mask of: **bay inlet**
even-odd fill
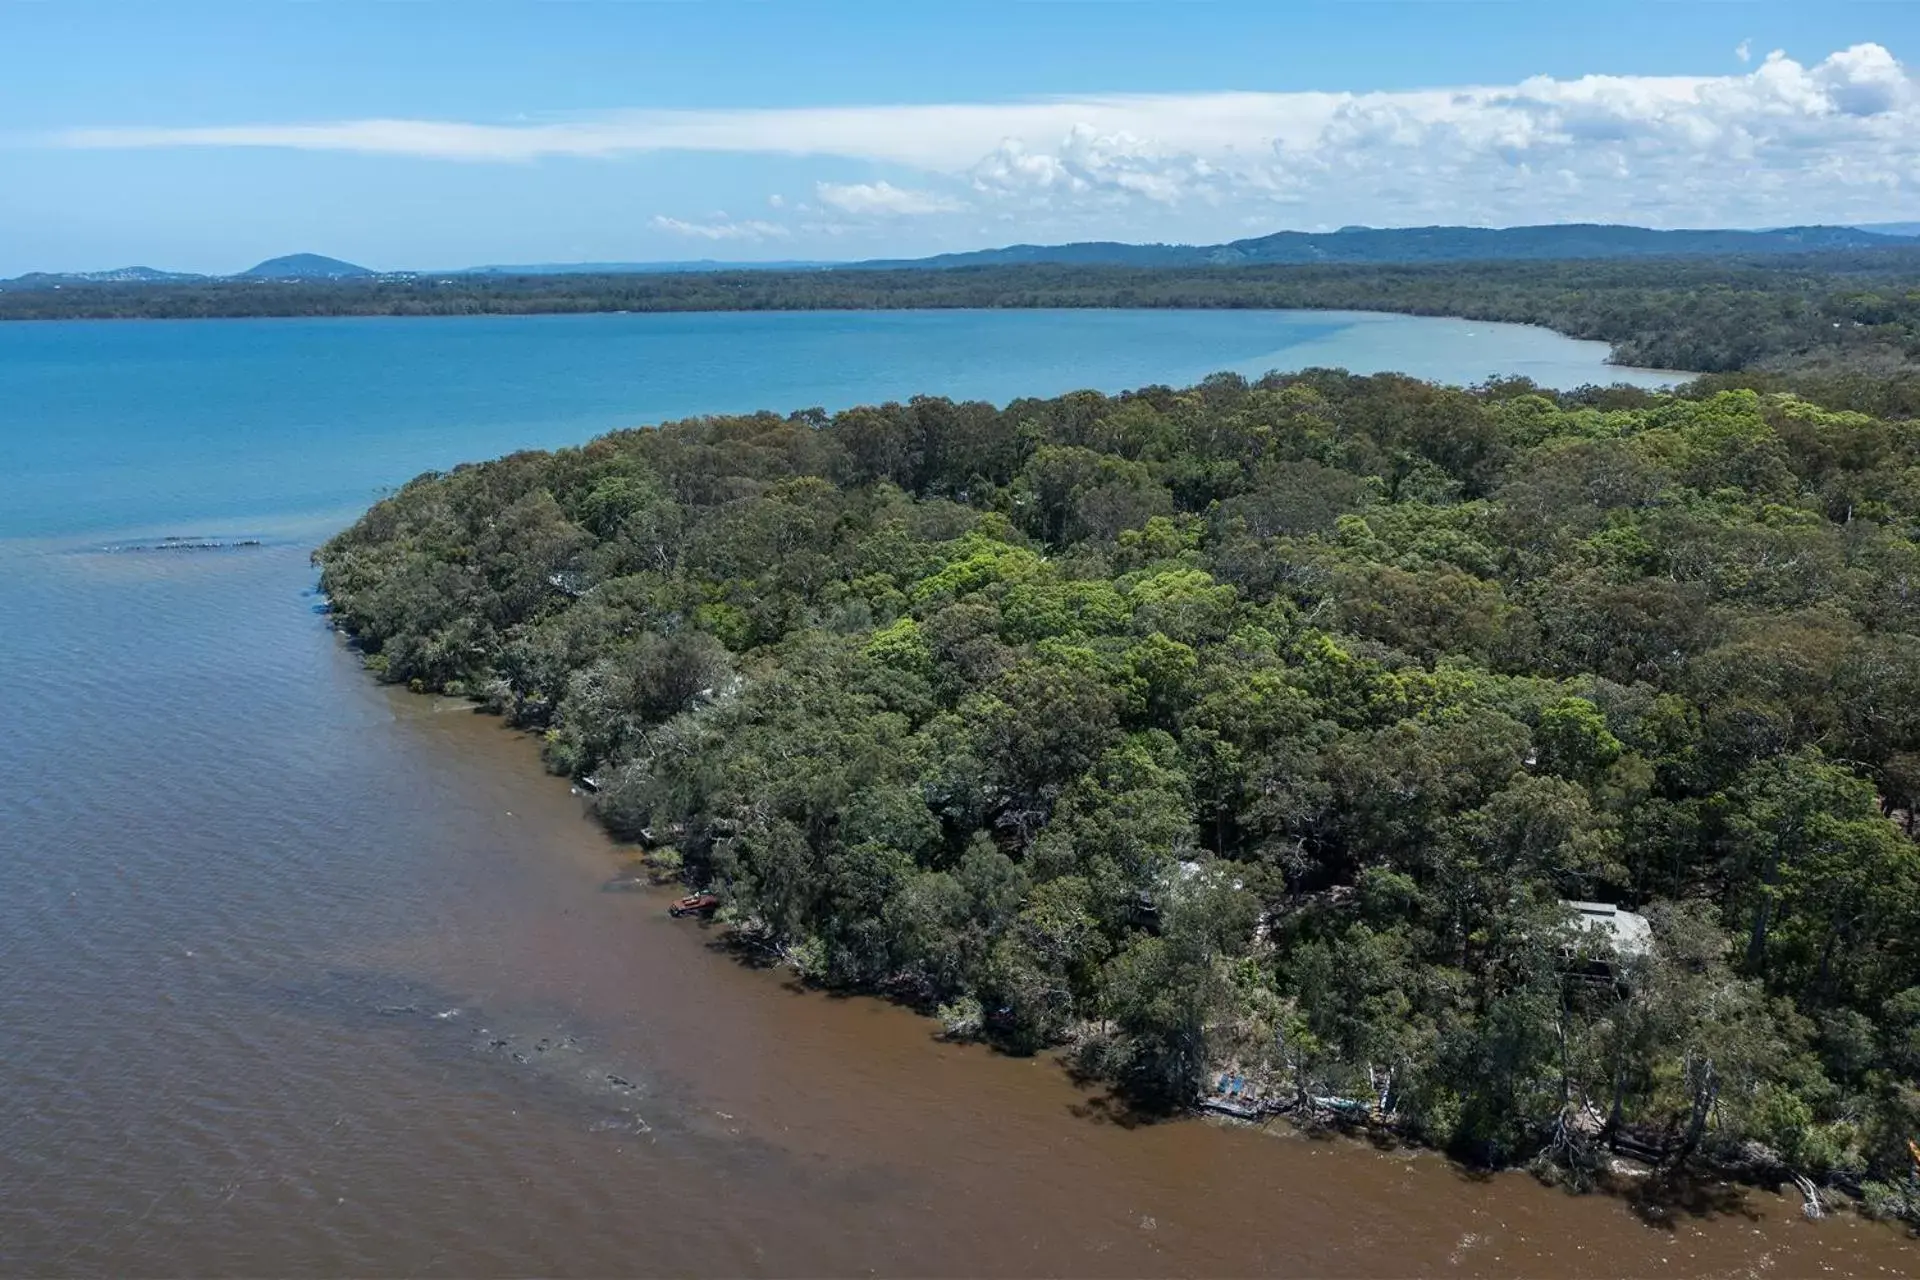
[[[0,785],[0,1274],[927,1274],[1221,1275],[1901,1273],[1910,1246],[1852,1217],[1805,1223],[1794,1199],[1733,1190],[1645,1213],[1610,1197],[1570,1198],[1515,1175],[1475,1180],[1441,1160],[1184,1121],[1139,1125],[1051,1064],[938,1043],[933,1024],[873,1000],[834,1000],[737,963],[650,893],[610,890],[622,860],[563,781],[542,775],[534,745],[460,703],[376,686],[325,624],[306,553],[378,495],[423,470],[692,413],[844,405],[922,393],[998,399],[1323,363],[1461,381],[1518,371],[1554,387],[1615,380],[1601,347],[1511,326],[1330,314],[1153,311],[670,316],[26,325],[0,328],[0,669],[10,674]]]

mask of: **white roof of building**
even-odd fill
[[[1606,934],[1615,951],[1623,957],[1643,955],[1651,952],[1653,945],[1651,925],[1646,917],[1608,903],[1566,900],[1563,904],[1574,912],[1580,925],[1589,930]]]

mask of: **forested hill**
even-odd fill
[[[1898,247],[1902,241],[1892,234],[1837,226],[1812,226],[1765,230],[1661,230],[1610,224],[1556,224],[1502,228],[1443,226],[1397,228],[1350,227],[1331,233],[1287,231],[1215,245],[1130,244],[1110,242],[1081,242],[1057,245],[1022,245],[867,265],[945,268],[1033,263],[1163,266],[1267,264],[1392,264],[1740,255],[1751,256]]]
[[[1920,790],[1920,429],[1747,389],[1659,398],[1626,389],[1552,397],[1520,382],[1469,390],[1314,372],[993,406],[931,399],[854,410],[696,420],[420,477],[316,554],[336,614],[382,679],[471,696],[543,737],[553,770],[599,781],[598,813],[616,835],[672,842],[653,857],[723,898],[722,918],[832,987],[890,993],[1015,1050],[1058,1044],[1137,1095],[1188,1102],[1227,1071],[1300,1108],[1366,1107],[1405,1134],[1482,1159],[1593,1168],[1608,1137],[1857,1187],[1888,1212],[1918,1204],[1906,1139],[1920,1130],[1920,852],[1906,831]],[[1572,927],[1564,899],[1623,904],[1654,922],[1651,952],[1616,954]]]

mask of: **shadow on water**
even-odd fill
[[[611,877],[601,884],[600,893],[649,893],[671,882],[641,859],[634,859],[622,864]]]
[[[703,935],[703,945],[711,952],[726,957],[742,967],[756,971],[771,971],[785,966],[785,959],[773,948],[744,937],[738,932],[709,920],[686,921]],[[795,973],[781,982],[782,988],[794,994],[808,994],[847,997],[845,993],[808,983]]]
[[[1725,1217],[1739,1217],[1758,1224],[1764,1217],[1752,1206],[1747,1189],[1735,1185],[1679,1175],[1656,1174],[1639,1181],[1638,1185],[1607,1188],[1628,1206],[1637,1218],[1651,1227],[1672,1232],[1683,1218],[1706,1219]]]
[[[1193,1111],[1163,1091],[1133,1087],[1126,1081],[1116,1081],[1100,1073],[1072,1052],[1064,1051],[1052,1056],[1071,1084],[1082,1094],[1082,1100],[1068,1104],[1067,1111],[1078,1120],[1132,1130],[1192,1118]]]
[[[1650,1170],[1639,1175],[1607,1173],[1580,1185],[1535,1170],[1533,1180],[1572,1199],[1598,1197],[1622,1204],[1645,1226],[1665,1233],[1675,1232],[1683,1219],[1706,1220],[1730,1217],[1757,1224],[1767,1219],[1754,1205],[1748,1187],[1687,1170]],[[1494,1187],[1525,1172],[1520,1166],[1492,1166],[1464,1161],[1446,1153],[1437,1153],[1457,1181],[1476,1186]],[[1372,1144],[1383,1150],[1396,1146],[1389,1140]],[[1422,1150],[1401,1145],[1398,1150]],[[1779,1190],[1759,1183],[1767,1191]]]
[[[1127,1130],[1133,1130],[1181,1118],[1181,1113],[1144,1109],[1116,1091],[1109,1089],[1090,1093],[1082,1101],[1068,1104],[1067,1111],[1077,1119],[1099,1125],[1109,1125]]]

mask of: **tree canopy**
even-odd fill
[[[1550,394],[1520,380],[1462,389],[1323,371],[990,405],[924,399],[846,411],[696,419],[419,477],[316,553],[336,615],[383,679],[474,697],[544,739],[551,768],[599,784],[598,815],[617,836],[671,838],[689,879],[724,899],[723,917],[777,947],[820,983],[891,994],[1021,1051],[1062,1044],[1140,1096],[1187,1102],[1226,1070],[1298,1099],[1367,1099],[1422,1139],[1488,1161],[1524,1159],[1577,1131],[1580,1117],[1690,1153],[1759,1144],[1809,1176],[1899,1183],[1920,1117],[1920,681],[1920,428],[1765,389]],[[1653,922],[1647,951],[1598,957],[1563,902],[1617,902]]]

